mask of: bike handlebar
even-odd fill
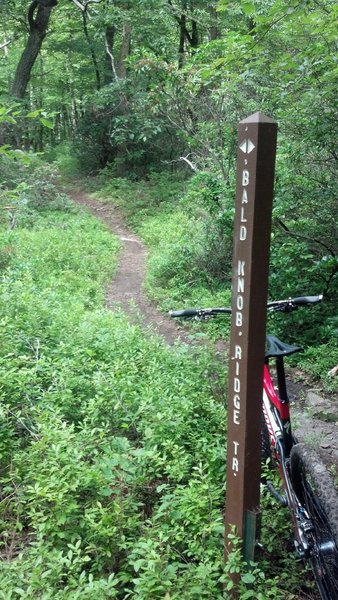
[[[279,306],[286,306],[286,312],[289,305],[291,309],[295,309],[299,306],[303,306],[320,302],[323,300],[323,294],[316,296],[303,296],[294,298],[290,298],[286,300],[277,301],[269,302],[267,305],[268,308],[274,309]]]
[[[284,312],[291,312],[301,306],[316,304],[322,301],[323,296],[322,294],[317,296],[304,296],[293,298],[289,298],[285,300],[274,301],[267,303],[267,310],[271,312],[277,311]],[[169,311],[169,315],[174,318],[194,318],[202,320],[209,317],[225,314],[231,314],[232,310],[230,307],[218,307],[214,308],[190,308],[182,310],[173,311]]]
[[[178,317],[185,318],[192,318],[194,317],[201,318],[209,316],[213,316],[221,314],[231,314],[232,311],[231,308],[225,307],[220,307],[218,308],[205,308],[195,309],[191,308],[183,310],[173,311],[169,311],[169,315],[174,318]]]

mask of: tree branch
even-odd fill
[[[115,63],[113,54],[111,50],[110,43],[109,43],[107,30],[106,29],[105,36],[105,48],[106,52],[109,57],[111,65],[112,72],[116,81],[118,80],[118,77],[117,72],[115,67]]]
[[[315,238],[311,238],[310,236],[306,236],[306,235],[291,231],[278,217],[275,221],[280,227],[282,230],[286,232],[289,236],[305,240],[309,242],[315,243],[323,247],[329,252],[331,256],[335,256],[335,254],[333,250],[323,242],[322,241]]]
[[[5,49],[9,46],[8,45],[12,43],[15,39],[14,36],[13,38],[9,40],[4,42],[4,43],[0,45],[0,50]]]
[[[101,0],[88,0],[82,4],[79,0],[72,0],[73,3],[83,12],[87,11],[89,4],[94,3],[98,4],[99,2],[100,4]]]
[[[72,0],[72,1],[80,10],[84,12],[86,10],[86,6],[82,4],[77,0]]]
[[[34,13],[38,5],[38,1],[37,0],[33,0],[29,7],[27,16],[30,30],[31,32],[35,26],[34,15]]]
[[[186,162],[188,165],[194,172],[198,172],[197,166],[193,164],[187,157],[191,155],[187,155],[186,157],[180,157],[179,160],[182,161]]]

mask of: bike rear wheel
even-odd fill
[[[306,510],[311,519],[313,528],[311,532],[312,546],[310,550],[310,561],[315,578],[322,600],[338,600],[338,493],[326,468],[315,451],[304,444],[297,444],[291,449],[290,459],[291,477],[294,490],[300,503]]]

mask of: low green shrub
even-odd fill
[[[160,173],[154,172],[149,173],[147,179],[141,181],[118,177],[114,177],[114,173],[109,165],[102,170],[95,180],[86,182],[91,190],[95,190],[98,197],[108,198],[116,205],[122,208],[127,221],[136,228],[148,217],[154,216],[163,209],[166,213],[175,210],[179,199],[186,187],[185,180],[169,172],[164,172]]]
[[[304,354],[300,355],[299,366],[315,380],[323,386],[330,392],[338,392],[338,384],[337,377],[330,377],[329,372],[338,365],[338,350],[336,340],[332,339],[331,341],[325,344],[320,344],[307,348]]]
[[[58,174],[53,166],[40,164],[36,159],[27,165],[18,164],[14,161],[7,161],[0,158],[0,169],[6,162],[7,178],[0,190],[0,222],[9,229],[15,229],[19,227],[35,227],[41,212],[47,212],[55,220],[55,212],[70,213],[78,210],[66,195],[59,190],[58,183]]]
[[[64,142],[53,149],[52,153],[49,157],[57,166],[59,172],[62,177],[67,180],[71,178],[78,177],[81,173],[81,163],[75,151],[74,146],[70,143]]]

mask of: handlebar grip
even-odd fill
[[[198,310],[196,309],[191,309],[193,308],[189,309],[179,310],[173,311],[169,311],[169,313],[170,317],[174,318],[178,317],[185,318],[190,318],[195,316],[198,314]]]
[[[314,304],[322,301],[323,297],[323,294],[316,296],[305,296],[294,298],[293,297],[292,302],[296,305],[301,306],[303,305]]]
[[[316,296],[304,296],[269,302],[267,305],[267,310],[275,311],[289,312],[296,309],[297,306],[302,306],[319,303],[323,300],[323,294]],[[217,315],[230,314],[232,311],[230,307],[219,307],[215,308],[190,308],[182,310],[168,311],[171,318],[191,318],[196,317],[200,320]]]

